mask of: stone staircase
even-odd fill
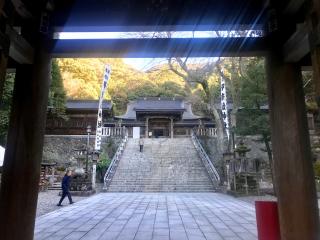
[[[52,185],[48,186],[48,190],[61,190],[62,189],[61,186],[61,181],[59,182],[54,182]]]
[[[161,138],[157,139],[144,139],[144,149],[143,153],[139,153],[138,139],[129,139],[114,176],[108,189],[109,192],[210,192],[215,190],[206,170],[190,138],[176,138],[172,139]]]

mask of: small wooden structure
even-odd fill
[[[46,134],[51,135],[83,135],[85,130],[89,124],[92,128],[92,134],[95,134],[96,122],[97,122],[98,102],[97,100],[68,100],[66,103],[66,119],[54,117],[50,114],[50,107],[46,124]],[[109,119],[113,116],[112,109],[112,103],[109,101],[104,101],[102,106],[103,116],[103,120]]]
[[[54,179],[55,169],[56,163],[42,162],[41,164],[41,168],[39,186],[39,191],[46,191],[49,185],[52,184],[53,184]],[[49,179],[51,178],[52,180]],[[49,176],[50,174],[50,178]]]

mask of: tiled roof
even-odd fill
[[[66,108],[69,110],[97,110],[98,108],[99,101],[97,100],[68,100],[66,103]],[[106,110],[111,110],[112,106],[112,105],[111,101],[108,101],[104,100],[102,106],[103,109]]]
[[[136,118],[136,112],[142,112],[140,111],[151,112],[179,112],[183,114],[182,117],[183,120],[192,120],[202,118],[198,116],[197,116],[192,113],[191,104],[180,98],[143,98],[135,101],[130,102],[127,107],[127,111],[124,115],[115,117],[117,118],[124,119],[131,119],[135,120]]]
[[[155,110],[159,111],[168,110],[166,111],[175,110],[185,111],[184,102],[182,99],[156,98],[145,98],[143,99],[138,99],[134,104],[134,110],[138,111],[145,110]]]

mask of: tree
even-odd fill
[[[106,98],[113,102],[113,108],[116,115],[123,114],[126,110],[127,105],[130,100],[134,100],[140,97],[166,97],[185,96],[187,95],[184,81],[174,73],[168,69],[167,65],[159,65],[145,72],[137,70],[124,63],[122,59],[107,58],[85,59],[75,59],[70,58],[66,59],[59,59],[58,63],[60,67],[64,84],[68,98],[75,99],[98,99],[100,93],[101,83],[103,76],[104,66],[107,64],[111,65],[111,70],[112,70],[107,91]]]
[[[55,115],[53,116],[65,118],[65,104],[66,94],[64,89],[61,75],[58,64],[54,59],[52,63],[51,79],[51,83],[49,91],[48,108],[49,113]],[[0,109],[0,145],[6,145],[7,132],[9,124],[10,112],[13,92],[14,86],[15,76],[14,72],[9,74],[7,74],[4,85],[4,89]]]
[[[260,135],[263,142],[264,142],[270,165],[272,170],[273,162],[271,144],[270,146],[271,137],[269,121],[269,116],[265,107],[267,106],[267,90],[265,74],[264,63],[264,59],[260,58],[250,58],[244,68],[243,73],[240,78],[240,87],[239,91],[240,99],[240,103],[243,108],[238,115],[238,121],[239,123],[236,128],[236,132],[241,135]]]
[[[66,95],[63,84],[61,73],[58,64],[56,60],[52,60],[51,79],[51,83],[49,91],[48,108],[48,114],[50,114],[53,116],[66,119],[65,111]]]
[[[191,89],[200,86],[202,93],[202,100],[205,106],[205,112],[215,120],[217,131],[217,159],[219,162],[222,158],[222,155],[224,151],[224,131],[223,122],[220,114],[216,106],[217,98],[219,94],[219,79],[215,73],[216,69],[216,61],[210,61],[204,62],[194,65],[188,63],[188,58],[184,59],[180,58],[169,58],[168,63],[170,70],[177,74],[179,76],[184,79],[187,85]]]

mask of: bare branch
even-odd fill
[[[176,58],[176,60],[180,67],[187,73],[189,73],[189,70],[186,64],[187,63],[187,59],[189,58],[184,59],[186,60],[184,61],[183,62],[181,58]]]
[[[172,58],[170,58],[168,59],[169,69],[179,76],[186,80],[188,77],[186,74],[184,74],[176,69],[173,64],[172,62]]]

